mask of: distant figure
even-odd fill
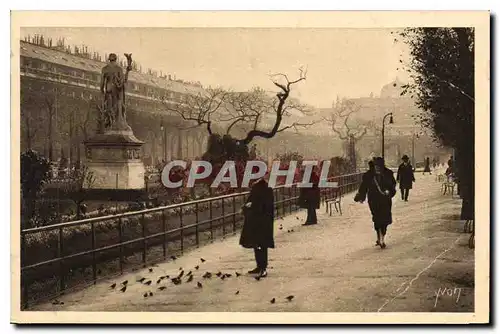
[[[412,184],[415,180],[412,166],[409,162],[409,158],[406,154],[402,156],[403,163],[399,166],[396,179],[400,186],[402,200],[408,201],[409,194],[409,190],[412,189]]]
[[[425,160],[424,170],[423,173],[424,176],[427,171],[430,175],[432,175],[432,173],[430,169],[430,160],[428,156]]]
[[[392,224],[392,198],[396,193],[396,181],[391,170],[385,167],[383,158],[377,156],[373,163],[374,168],[364,173],[360,187],[354,199],[357,202],[363,203],[367,196],[370,210],[372,215],[372,219],[377,236],[376,245],[382,248],[386,248],[385,239],[388,225]]]
[[[265,177],[261,178],[253,184],[248,198],[245,205],[243,206],[244,222],[239,243],[245,248],[253,248],[254,250],[257,267],[247,273],[251,274],[256,274],[260,277],[267,277],[268,253],[268,248],[274,248],[274,197],[272,188],[269,187],[267,180],[268,175]]]
[[[307,216],[306,221],[303,225],[305,226],[317,224],[317,216],[316,211],[320,206],[320,200],[319,177],[316,168],[312,172],[310,181],[312,184],[312,188],[300,188],[299,200],[299,204],[301,208],[307,208]]]

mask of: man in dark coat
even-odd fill
[[[372,216],[372,220],[374,224],[374,228],[377,234],[377,240],[376,244],[383,248],[387,247],[384,239],[387,232],[387,226],[392,223],[392,198],[396,193],[396,183],[392,171],[385,167],[383,158],[379,157],[374,159],[374,169],[366,172],[363,176],[361,185],[355,197],[355,201],[363,203],[367,196],[369,206]]]
[[[431,176],[432,174],[430,167],[430,160],[428,156],[425,160],[424,167],[424,168],[423,174],[424,176],[427,171]]]
[[[307,216],[306,221],[303,225],[305,226],[317,224],[317,217],[316,210],[320,208],[320,200],[319,177],[317,171],[313,170],[311,175],[310,182],[313,186],[310,188],[300,188],[299,199],[299,207],[307,209]]]
[[[397,177],[396,179],[400,186],[402,200],[408,201],[409,191],[412,187],[412,184],[415,180],[412,166],[409,162],[409,158],[406,154],[402,157],[403,163],[399,167],[397,173]]]
[[[251,274],[257,274],[261,277],[267,276],[268,254],[268,248],[274,248],[274,206],[274,197],[272,188],[270,188],[265,178],[261,178],[254,183],[251,189],[250,194],[245,204],[242,209],[244,216],[244,223],[240,239],[240,245],[246,248],[254,248],[257,267],[247,273]]]

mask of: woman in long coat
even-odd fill
[[[240,245],[246,248],[253,248],[254,250],[257,267],[247,273],[252,274],[257,274],[261,277],[267,276],[268,254],[268,248],[274,248],[274,197],[272,188],[270,188],[265,178],[261,178],[254,183],[251,189],[250,194],[245,204],[242,209],[244,216],[244,223],[240,239]]]
[[[317,224],[317,217],[316,210],[320,208],[320,200],[319,177],[316,170],[313,170],[311,176],[310,183],[312,183],[312,188],[300,188],[299,199],[299,207],[307,209],[307,215],[306,222],[303,224],[304,226]]]
[[[366,172],[363,176],[361,185],[355,197],[355,201],[363,203],[367,196],[369,206],[372,216],[372,220],[374,224],[374,228],[377,234],[377,240],[376,244],[382,248],[386,248],[385,239],[388,225],[392,224],[392,198],[396,193],[396,182],[394,178],[393,172],[385,167],[383,158],[374,158],[374,168]]]
[[[412,187],[412,185],[415,180],[412,166],[409,162],[409,158],[406,154],[402,157],[403,163],[398,167],[397,175],[396,179],[400,186],[402,200],[408,201],[409,191]]]

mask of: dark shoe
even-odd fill
[[[380,245],[382,249],[385,249],[386,247],[385,241],[384,243],[383,243]]]
[[[377,239],[375,246],[380,246],[380,243]]]
[[[257,268],[254,269],[249,271],[248,270],[248,274],[259,274],[261,271],[261,269]]]
[[[262,277],[267,277],[267,272],[264,268],[264,270],[261,270],[259,274],[259,277],[264,278]]]

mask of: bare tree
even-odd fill
[[[34,105],[37,103],[35,101],[29,93],[26,93],[21,90],[21,127],[22,131],[25,135],[27,148],[28,150],[32,149],[34,138],[35,140],[36,135],[40,128],[41,121],[39,113],[33,110],[29,110],[28,106]]]
[[[209,88],[204,91],[194,94],[184,95],[182,101],[171,101],[164,98],[162,99],[164,107],[168,110],[179,116],[184,120],[194,125],[189,127],[205,125],[210,136],[212,133],[212,122],[216,120],[215,116],[220,110],[224,102],[228,92],[220,88]]]
[[[48,157],[49,161],[53,161],[53,123],[54,117],[56,113],[57,105],[56,93],[54,90],[54,94],[47,94],[44,98],[45,107],[47,114],[46,114],[48,121],[47,137],[48,139]]]
[[[337,102],[334,107],[330,118],[324,118],[331,126],[332,129],[345,144],[346,146],[346,155],[348,156],[353,168],[356,168],[356,145],[363,136],[365,136],[368,130],[371,126],[366,123],[358,122],[354,124],[350,121],[352,116],[359,112],[361,107],[354,102],[346,99]]]
[[[342,140],[346,141],[352,138],[357,141],[363,137],[367,132],[369,127],[368,124],[360,123],[359,122],[355,125],[350,122],[351,117],[358,112],[362,108],[354,102],[344,99],[335,105],[335,109],[334,107],[330,118],[324,118],[330,125],[332,129],[338,136]]]
[[[280,89],[272,103],[272,110],[276,118],[273,126],[270,131],[265,131],[257,129],[257,124],[255,124],[254,129],[248,132],[245,138],[238,141],[247,146],[255,137],[260,137],[268,139],[274,137],[279,132],[292,128],[298,129],[296,128],[300,126],[306,127],[314,124],[314,122],[308,123],[301,123],[295,122],[290,125],[284,126],[281,124],[284,116],[289,114],[292,109],[303,109],[302,112],[307,110],[297,103],[287,103],[291,93],[293,85],[298,83],[301,81],[306,80],[307,72],[307,68],[305,71],[302,67],[298,78],[294,80],[290,80],[286,74],[279,73],[270,75],[273,84]]]

